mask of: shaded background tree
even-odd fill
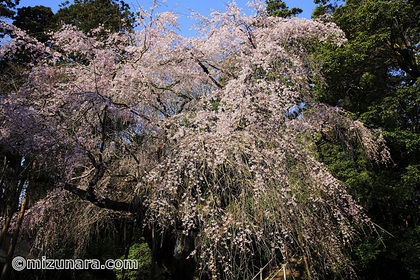
[[[333,135],[323,135],[318,144],[320,158],[338,178],[352,186],[353,192],[361,204],[368,210],[373,220],[390,233],[381,236],[385,246],[377,239],[365,239],[356,251],[359,259],[358,268],[367,279],[389,279],[394,278],[419,279],[420,211],[418,202],[420,197],[419,126],[420,101],[419,78],[419,37],[420,7],[418,1],[356,1],[348,0],[342,6],[333,5],[328,1],[322,1],[327,6],[319,6],[313,14],[317,18],[327,11],[333,14],[328,20],[337,23],[346,34],[349,42],[340,47],[325,45],[318,49],[318,53],[323,61],[323,71],[326,83],[318,83],[313,90],[317,100],[333,105],[343,107],[351,113],[351,117],[362,121],[372,128],[381,128],[390,148],[393,161],[388,167],[369,164],[357,148],[351,151],[339,145]]]
[[[46,42],[49,37],[48,33],[58,28],[57,24],[57,20],[52,11],[51,8],[43,6],[36,6],[32,7],[23,7],[17,9],[17,14],[13,18],[13,24],[21,29],[27,31],[28,35],[33,37],[42,42]]]
[[[1,1],[0,2],[0,18],[4,17],[7,18],[12,18],[12,16],[16,13],[12,10],[19,4],[19,0],[3,0]]]
[[[69,1],[63,3],[61,9],[59,9],[56,15],[57,22],[62,22],[76,26],[85,33],[90,32],[101,25],[106,29],[108,29],[114,32],[123,32],[133,28],[134,20],[134,15],[130,10],[130,6],[123,1],[111,0],[75,0],[73,4],[70,4]]]
[[[276,0],[266,0],[267,7],[266,8],[267,13],[271,16],[278,17],[289,18],[293,16],[297,16],[298,14],[302,13],[303,10],[295,7],[290,10],[284,1]]]

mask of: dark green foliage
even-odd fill
[[[131,246],[129,250],[128,258],[126,259],[133,260],[138,260],[138,270],[128,270],[124,271],[124,279],[130,280],[143,279],[150,279],[150,276],[152,268],[152,254],[148,244],[143,242],[144,243],[136,243]],[[118,280],[121,280],[123,275],[123,270],[115,270],[116,274]],[[125,260],[124,256],[119,259]],[[141,238],[140,242],[144,240]]]
[[[267,12],[270,16],[288,18],[295,16],[301,13],[302,13],[302,9],[298,8],[295,8],[295,7],[290,10],[283,1],[279,0],[266,0],[267,8],[266,7]]]
[[[362,1],[348,0],[343,6],[331,8],[328,1],[316,1],[327,6],[319,6],[314,13],[314,17],[321,17],[323,13],[332,11],[334,16],[327,20],[335,21],[346,34],[348,42],[340,47],[326,44],[318,48],[317,54],[324,63],[322,72],[325,76],[325,82],[317,82],[314,88],[314,94],[319,101],[342,107],[350,112],[353,118],[361,121],[371,127],[381,128],[391,152],[392,160],[386,167],[368,161],[364,155],[358,152],[358,148],[349,149],[341,146],[331,138],[322,135],[317,144],[319,156],[336,177],[350,185],[353,193],[375,223],[388,232],[379,230],[381,240],[370,236],[362,239],[353,251],[354,262],[359,273],[364,279],[420,279],[419,269],[420,265],[419,241],[420,211],[419,205],[420,193],[420,136],[419,123],[420,103],[419,40],[420,4],[415,1],[382,1],[374,0]]]
[[[316,4],[319,4],[315,10],[313,14],[314,15],[315,15],[319,14],[317,10],[318,8],[322,7],[322,9],[326,12],[332,12],[338,7],[346,1],[344,0],[314,0],[315,5]]]
[[[56,17],[58,21],[77,26],[79,28],[86,33],[90,32],[94,29],[99,27],[102,24],[104,28],[115,32],[126,31],[133,28],[134,20],[134,16],[132,12],[130,12],[129,7],[124,1],[108,0],[75,0],[74,3],[68,6],[69,2],[63,3],[63,7],[57,12]]]
[[[12,10],[19,4],[19,0],[1,0],[0,3],[0,18],[4,17],[9,18],[10,18],[16,13]]]
[[[48,39],[48,32],[52,30],[57,28],[57,23],[51,8],[43,6],[35,6],[33,7],[25,7],[17,9],[17,14],[14,18],[13,24],[21,29],[25,30],[29,35],[33,37],[42,42],[46,42]]]

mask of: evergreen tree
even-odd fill
[[[110,0],[75,0],[73,4],[69,5],[69,1],[62,4],[62,8],[57,12],[56,17],[58,22],[62,22],[76,26],[81,30],[85,32],[90,32],[101,25],[105,28],[113,32],[127,31],[133,28],[134,21],[134,17],[128,5],[124,1]]]
[[[15,13],[13,10],[19,3],[19,0],[1,0],[0,3],[0,18],[12,18]]]
[[[14,19],[13,24],[21,29],[26,31],[29,35],[35,38],[41,42],[46,42],[48,39],[48,32],[58,28],[57,27],[56,20],[52,11],[51,8],[43,6],[35,6],[33,7],[23,7],[17,9],[17,14],[12,18]]]
[[[320,157],[339,178],[354,187],[354,193],[376,223],[393,235],[383,234],[385,246],[374,239],[365,239],[358,248],[359,268],[367,279],[407,278],[420,279],[418,252],[420,236],[420,211],[418,202],[420,197],[420,162],[419,158],[420,146],[419,114],[420,110],[419,70],[420,36],[420,4],[416,1],[359,1],[349,0],[342,6],[316,8],[316,16],[320,16],[323,12],[332,11],[332,17],[326,19],[334,22],[345,32],[348,42],[341,47],[325,44],[317,50],[324,63],[323,70],[325,81],[317,84],[313,90],[317,100],[345,108],[353,118],[362,121],[371,127],[381,129],[390,148],[393,161],[389,166],[370,165],[356,149],[350,151],[337,143],[332,136],[324,135],[318,144]]]
[[[297,16],[298,14],[302,13],[302,9],[298,8],[295,7],[290,10],[283,1],[279,0],[266,0],[267,7],[266,9],[267,13],[271,16],[277,17],[290,18],[290,17]]]

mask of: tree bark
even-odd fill
[[[19,183],[18,189],[16,193],[15,192],[16,197],[15,197],[11,207],[11,211],[7,217],[5,221],[5,223],[2,229],[0,236],[0,247],[3,243],[10,224],[10,222],[13,216],[14,212],[14,210],[17,206],[19,201],[19,197],[22,191],[24,183],[26,182],[26,178],[23,178]]]
[[[10,272],[10,268],[16,245],[19,234],[20,229],[24,215],[27,202],[28,194],[28,190],[27,188],[24,198],[22,202],[21,207],[18,218],[15,231],[13,237],[11,244],[10,244],[6,259],[6,263],[3,268],[0,280],[5,280],[9,278]]]

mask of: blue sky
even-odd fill
[[[170,10],[174,9],[178,13],[185,16],[185,19],[180,19],[181,31],[184,36],[194,36],[194,31],[190,31],[189,28],[194,22],[186,17],[190,14],[189,8],[204,15],[210,15],[211,9],[216,10],[223,11],[226,5],[232,1],[228,0],[168,0],[163,5],[167,7],[161,7],[165,10]],[[286,0],[285,2],[289,8],[296,7],[303,9],[303,13],[298,17],[309,19],[315,7],[313,0]],[[60,8],[59,5],[66,0],[20,0],[20,4],[19,7],[33,6],[40,5],[51,7],[53,12],[55,12]],[[123,0],[135,8],[140,6],[147,7],[151,6],[152,0]],[[251,14],[246,5],[250,0],[236,0],[237,5],[242,8],[247,14]],[[70,4],[74,2],[70,0]]]

